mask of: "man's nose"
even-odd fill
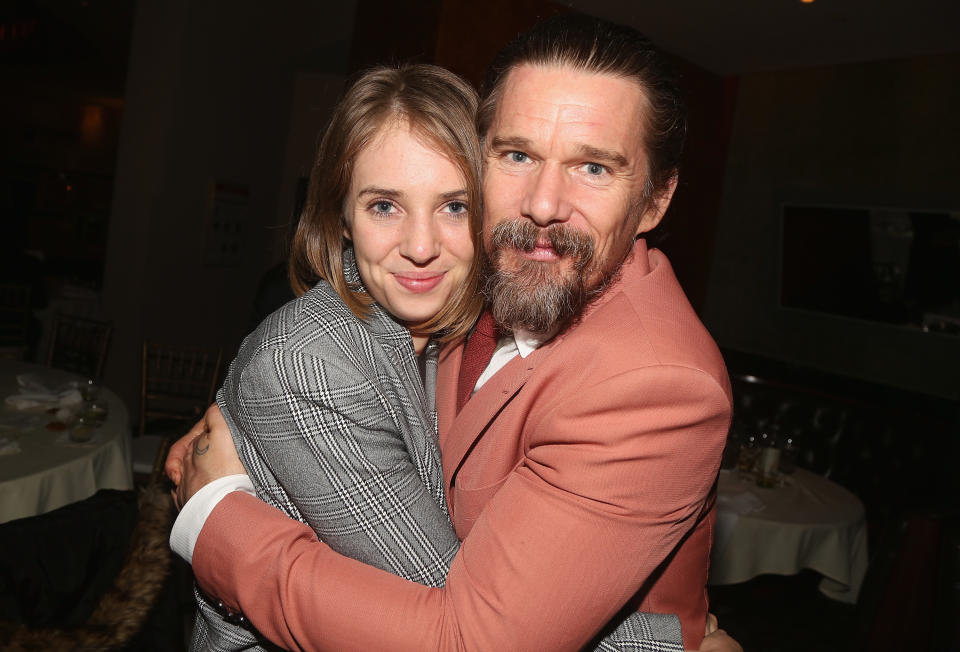
[[[567,221],[570,216],[570,203],[567,196],[567,180],[561,165],[553,163],[546,163],[529,177],[529,181],[521,210],[523,214],[531,219],[540,226],[547,226],[553,223]]]
[[[410,214],[403,226],[403,232],[400,245],[400,254],[417,264],[425,264],[440,255],[440,236],[435,223],[431,216],[425,215],[414,215]]]

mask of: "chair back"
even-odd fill
[[[30,323],[31,307],[31,288],[25,285],[8,283],[0,285],[0,350],[0,357],[10,357],[21,358],[27,346],[27,335]]]
[[[96,379],[101,378],[112,331],[112,323],[92,319],[56,314],[52,327],[46,362],[47,366],[68,370]]]
[[[192,423],[200,418],[213,400],[222,361],[222,349],[212,349],[197,347],[185,347],[144,341],[142,353],[142,378],[140,434],[157,429],[150,427],[162,422],[161,430],[168,429],[169,421]]]

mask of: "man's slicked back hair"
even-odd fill
[[[483,97],[478,113],[478,127],[481,138],[485,138],[494,118],[505,83],[510,71],[521,66],[565,67],[584,72],[610,75],[636,81],[642,89],[646,105],[642,116],[648,167],[643,196],[645,203],[669,187],[671,180],[677,175],[687,128],[686,108],[679,90],[675,75],[662,56],[649,40],[634,29],[580,14],[564,14],[541,21],[530,30],[520,35],[500,51],[489,68],[483,88]]]

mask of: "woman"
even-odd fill
[[[310,183],[307,206],[296,233],[291,252],[290,279],[299,298],[272,314],[246,339],[217,398],[259,497],[312,527],[321,538],[342,553],[403,577],[433,586],[441,585],[459,544],[446,515],[439,455],[435,443],[434,384],[438,343],[468,330],[480,310],[474,241],[479,229],[479,148],[473,125],[477,102],[475,91],[456,75],[435,66],[412,66],[400,69],[376,68],[358,78],[336,109],[319,148]],[[200,608],[192,648],[236,649],[257,643],[248,631],[228,624],[199,593]]]
[[[466,332],[475,320],[480,307],[477,278],[480,153],[473,122],[477,99],[471,87],[450,72],[431,66],[411,66],[396,70],[378,67],[362,76],[339,104],[321,144],[311,181],[307,208],[294,241],[290,267],[292,284],[301,297],[273,314],[245,342],[217,399],[260,498],[307,524],[336,551],[405,578],[431,586],[442,586],[459,543],[447,517],[439,455],[435,443],[434,388],[438,343]],[[228,623],[199,593],[200,610],[192,648],[235,649],[258,644],[251,632]],[[669,631],[675,617],[633,615],[608,641],[623,641],[640,630],[650,637],[650,623]],[[680,649],[679,641],[664,634],[657,649]]]

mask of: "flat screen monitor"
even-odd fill
[[[923,330],[960,335],[960,212],[869,207],[784,204],[782,211],[781,306],[918,328]]]

